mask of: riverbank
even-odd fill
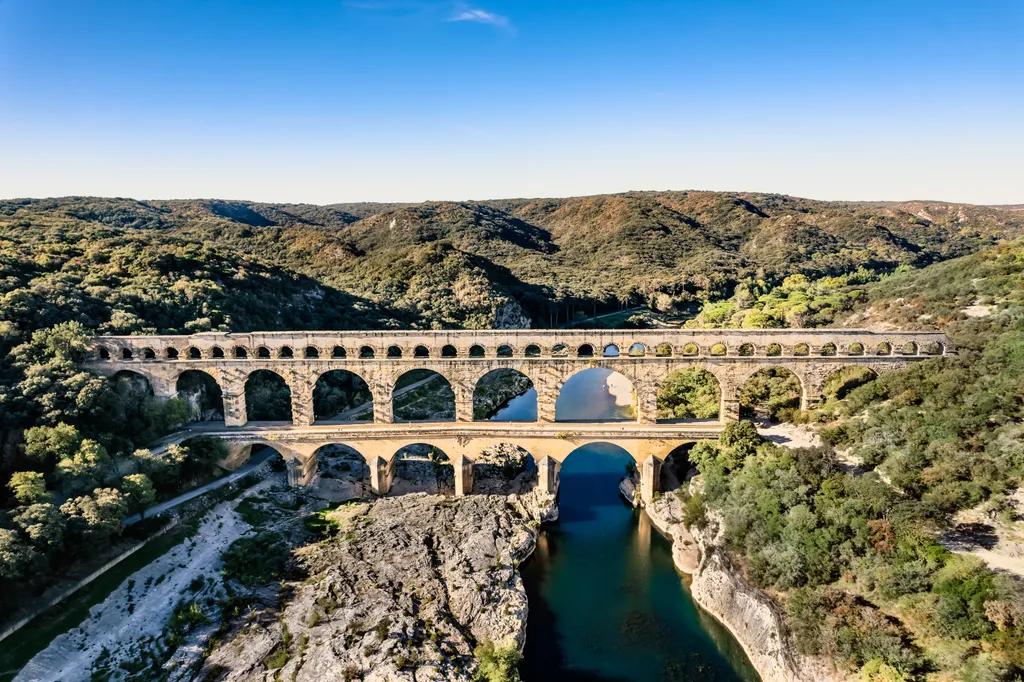
[[[724,528],[721,521],[709,515],[703,529],[687,529],[683,523],[683,500],[676,492],[660,495],[644,508],[654,527],[673,543],[673,561],[679,571],[692,576],[690,591],[695,602],[724,626],[733,635],[764,682],[851,682],[852,678],[835,671],[823,661],[798,654],[788,634],[781,606],[771,597],[747,582],[722,549]]]

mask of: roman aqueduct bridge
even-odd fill
[[[257,443],[273,444],[292,464],[289,475],[296,484],[310,482],[316,471],[316,450],[329,443],[346,444],[361,453],[370,465],[374,491],[387,492],[396,452],[409,443],[428,443],[447,452],[455,465],[458,494],[472,489],[472,458],[482,448],[498,442],[537,447],[542,486],[557,480],[557,464],[580,444],[599,441],[623,445],[640,465],[646,498],[653,492],[660,463],[675,446],[701,438],[716,437],[723,423],[739,418],[740,390],[753,374],[764,367],[784,367],[800,380],[802,410],[816,406],[829,375],[851,364],[881,373],[954,350],[949,338],[940,332],[877,332],[865,330],[669,330],[525,330],[200,333],[184,335],[96,337],[88,369],[108,377],[129,371],[145,376],[157,397],[175,397],[178,378],[186,371],[202,371],[218,383],[224,402],[224,426],[215,432],[239,452]],[[555,404],[562,387],[574,374],[595,367],[610,369],[630,379],[635,394],[636,424],[573,424],[567,429],[555,425]],[[720,386],[719,424],[657,424],[657,391],[673,371],[692,367],[707,370]],[[473,395],[478,382],[491,371],[510,369],[526,375],[537,392],[538,424],[473,423]],[[455,423],[394,424],[392,399],[398,379],[411,370],[433,370],[449,382],[455,395]],[[372,394],[374,424],[314,424],[313,392],[320,376],[333,370],[347,370],[364,380]],[[245,389],[248,376],[261,369],[280,375],[290,390],[293,425],[268,427],[247,424]]]

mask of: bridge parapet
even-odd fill
[[[623,361],[647,357],[801,357],[817,355],[884,356],[940,355],[954,351],[949,337],[938,331],[876,331],[857,329],[713,329],[599,330],[505,330],[297,332],[203,333],[190,335],[98,336],[93,344],[97,359],[168,361],[173,360],[329,360],[411,362],[428,358],[484,361],[489,358],[615,357]]]

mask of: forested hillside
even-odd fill
[[[829,442],[861,461],[867,475],[840,474],[832,451],[792,456],[742,440],[699,457],[708,486],[705,502],[730,520],[730,550],[755,582],[786,594],[802,647],[827,653],[873,680],[921,679],[934,670],[962,680],[1009,680],[1021,670],[1023,612],[1012,604],[1019,594],[982,568],[957,564],[934,540],[955,511],[987,501],[999,507],[1024,474],[1021,428],[1024,366],[1024,210],[924,202],[873,204],[818,202],[776,195],[666,191],[561,199],[312,206],[215,201],[145,201],[81,198],[0,201],[0,588],[8,596],[15,584],[38,588],[70,561],[88,556],[118,534],[123,516],[199,471],[217,456],[214,445],[176,452],[170,461],[154,462],[143,446],[184,419],[183,406],[146,397],[128,382],[103,380],[78,369],[89,334],[397,327],[473,328],[586,324],[589,316],[641,304],[693,326],[881,326],[944,329],[962,349],[957,357],[933,359],[882,378],[850,377],[814,415],[773,409],[771,414],[816,422]],[[810,615],[827,607],[843,621],[829,630],[814,629]],[[786,404],[784,378],[763,387],[780,408]]]

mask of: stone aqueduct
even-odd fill
[[[839,368],[856,364],[880,373],[933,356],[954,352],[949,338],[938,332],[876,332],[864,330],[522,330],[210,333],[186,335],[96,337],[88,369],[110,377],[126,370],[143,375],[159,398],[176,396],[178,376],[189,370],[205,372],[220,385],[224,406],[224,429],[203,431],[226,439],[239,460],[254,443],[272,444],[290,463],[289,478],[295,483],[309,483],[316,474],[316,450],[328,444],[344,444],[358,451],[369,463],[374,492],[387,492],[394,470],[396,453],[411,442],[437,445],[454,461],[457,495],[472,490],[472,460],[485,446],[508,442],[522,446],[536,456],[542,487],[554,489],[559,464],[579,445],[600,441],[621,445],[635,458],[641,471],[642,497],[649,498],[656,488],[660,463],[676,446],[702,438],[715,437],[723,424],[739,417],[740,390],[749,377],[764,367],[782,367],[792,372],[801,383],[801,408],[810,409],[820,400],[826,379]],[[636,424],[555,424],[555,402],[564,383],[577,372],[598,366],[620,373],[632,382],[636,400]],[[722,391],[718,423],[656,423],[657,391],[672,371],[691,367],[703,368],[716,378]],[[502,369],[516,370],[529,378],[537,392],[538,424],[473,423],[473,391],[485,374]],[[449,382],[455,395],[455,423],[394,424],[391,398],[401,375],[419,369],[435,371]],[[372,392],[374,423],[314,424],[313,390],[321,374],[342,369],[361,377]],[[282,377],[291,391],[292,426],[247,425],[245,386],[250,373],[266,369]]]

